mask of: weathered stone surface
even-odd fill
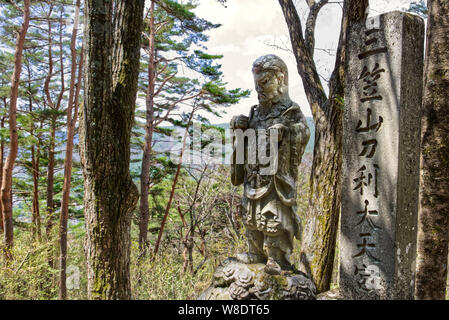
[[[221,263],[214,273],[212,285],[204,292],[199,296],[198,300],[311,300],[316,298],[316,291],[315,286],[311,280],[303,273],[299,271],[293,272],[287,272],[283,271],[278,274],[270,274],[266,272],[266,265],[261,263],[255,264],[246,264],[239,261],[235,258],[228,258]]]
[[[343,297],[339,289],[334,289],[318,294],[317,296],[317,300],[343,300]]]
[[[357,24],[352,27],[348,38],[345,92],[342,198],[341,217],[341,246],[340,289],[345,299],[413,299],[416,247],[419,170],[420,112],[422,93],[424,22],[417,16],[400,12],[393,12],[368,19],[366,24]]]
[[[293,237],[300,238],[301,230],[301,222],[297,214],[296,189],[299,165],[310,135],[306,120],[299,106],[290,99],[288,91],[288,72],[286,64],[278,56],[269,54],[258,58],[252,67],[259,104],[252,107],[249,116],[241,115],[233,118],[230,125],[233,137],[233,149],[231,165],[231,182],[235,185],[244,185],[244,190],[240,210],[248,241],[248,251],[239,255],[239,259],[248,263],[266,263],[276,268],[287,270],[292,268],[290,257],[293,250]]]

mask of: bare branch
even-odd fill
[[[170,62],[182,59],[184,57],[178,56],[170,59],[168,59],[164,57],[160,57],[160,58],[156,60],[156,64],[157,63],[163,62],[162,61],[167,63]]]
[[[59,18],[41,17],[31,17],[30,20],[33,21],[40,21],[47,22],[45,21],[52,22],[58,22],[62,24],[67,24],[67,19]]]
[[[292,52],[294,51],[289,48],[283,43],[282,46],[278,45],[275,43],[269,43],[268,41],[264,41],[264,44],[270,47],[274,48],[278,50],[287,51],[285,52],[294,53]]]
[[[321,0],[321,1],[310,6],[310,11],[308,17],[307,17],[305,33],[305,43],[306,45],[309,49],[313,56],[313,54],[315,43],[315,29],[317,17],[322,7],[328,3],[328,0]]]
[[[11,0],[5,0],[6,2],[12,5],[18,10],[23,13],[24,13],[24,10],[15,3],[15,1]]]
[[[307,6],[308,4],[309,9],[313,7],[316,3],[315,4],[315,0],[306,0]]]
[[[177,73],[173,73],[173,74],[164,79],[163,81],[156,92],[155,92],[154,96],[156,96],[162,91],[165,86],[166,83],[174,77],[175,77]]]
[[[156,29],[155,27],[155,33],[156,33],[166,25],[168,24],[168,21],[164,21],[166,22],[162,22],[160,23],[155,25]]]
[[[162,122],[167,120],[170,113],[170,111],[172,111],[176,105],[182,102],[193,99],[201,95],[202,93],[202,91],[194,95],[188,96],[187,97],[183,96],[183,98],[179,99],[171,104],[168,108],[168,110],[165,116],[155,123],[155,126],[157,126],[161,124]]]
[[[326,108],[327,96],[322,86],[320,78],[313,60],[313,51],[307,46],[303,36],[301,22],[292,0],[278,0],[283,12],[289,31],[290,38],[297,63],[298,72],[302,79],[307,98],[312,110],[312,113],[315,117],[317,113],[317,108]]]

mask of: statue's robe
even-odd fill
[[[239,185],[243,183],[244,187],[241,210],[243,221],[248,230],[258,230],[264,234],[265,238],[286,235],[288,239],[290,249],[293,248],[293,237],[300,238],[301,230],[301,224],[300,219],[296,213],[296,196],[297,192],[296,183],[298,175],[298,169],[306,146],[310,137],[310,132],[305,118],[298,105],[292,101],[286,105],[278,105],[273,107],[270,113],[266,117],[259,116],[257,106],[252,107],[249,117],[249,128],[257,130],[262,129],[268,130],[273,125],[280,124],[284,125],[284,134],[278,144],[277,160],[278,164],[276,174],[266,175],[260,174],[261,165],[257,159],[257,164],[248,164],[248,148],[254,148],[254,144],[248,145],[247,139],[234,138],[233,151],[231,165],[231,180],[234,185]],[[245,157],[244,165],[236,163],[236,151],[241,143],[244,143]],[[269,138],[266,142],[269,146]]]

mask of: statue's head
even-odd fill
[[[258,96],[260,102],[266,102],[277,103],[284,97],[288,97],[288,72],[287,67],[283,60],[277,56],[272,54],[270,54],[258,58],[253,64],[253,68],[252,69],[255,81],[255,85]]]

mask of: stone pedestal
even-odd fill
[[[282,272],[279,274],[270,274],[265,271],[266,264],[245,264],[240,262],[234,258],[228,258],[221,263],[214,273],[212,285],[204,292],[199,296],[198,300],[309,300],[316,299],[316,288],[312,281],[302,272]]]
[[[393,12],[368,19],[366,23],[352,26],[348,38],[347,50],[344,117],[342,201],[341,212],[341,247],[340,292],[345,299],[413,299],[415,270],[419,176],[420,114],[422,94],[424,23],[420,17],[402,12]]]

